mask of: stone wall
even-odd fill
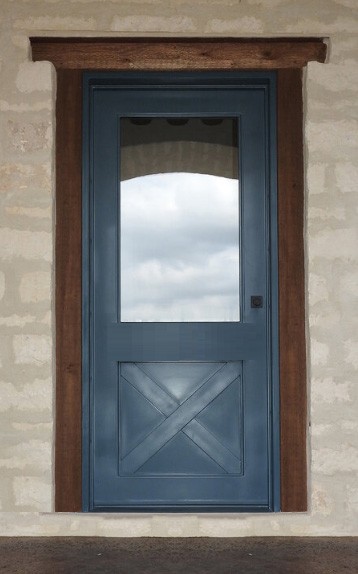
[[[357,239],[358,125],[358,6],[356,0],[185,0],[1,0],[0,79],[0,189],[1,193],[0,264],[1,347],[0,364],[0,535],[228,536],[255,535],[358,535],[358,472],[357,411],[358,330],[357,323],[358,243]],[[53,293],[54,131],[55,73],[50,63],[31,63],[28,37],[32,35],[112,35],[329,36],[328,64],[309,63],[305,80],[307,301],[308,305],[307,329],[311,428],[310,433],[309,512],[303,514],[244,515],[57,515],[53,513],[53,403],[55,384],[53,373]]]

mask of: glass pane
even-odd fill
[[[121,164],[121,225],[120,229],[121,261],[121,322],[170,322],[239,321],[239,206],[237,118],[125,118],[120,121]]]

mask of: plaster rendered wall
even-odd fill
[[[358,535],[358,501],[357,478],[358,463],[357,420],[358,393],[357,382],[358,356],[357,301],[358,264],[357,219],[358,156],[357,103],[358,75],[358,3],[354,0],[187,0],[0,0],[1,45],[0,92],[1,207],[0,250],[1,359],[0,368],[0,477],[0,535],[229,536],[254,535]],[[306,218],[309,382],[311,423],[310,434],[310,512],[300,515],[77,515],[53,513],[53,408],[54,388],[53,367],[53,289],[54,133],[55,74],[51,64],[30,62],[29,35],[118,35],[327,36],[330,40],[328,64],[308,64],[305,83],[306,181]]]

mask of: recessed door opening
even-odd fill
[[[275,73],[247,73],[107,74],[86,73],[84,82],[83,259],[84,294],[83,319],[83,506],[86,511],[237,511],[264,512],[279,509],[277,256],[275,101]]]

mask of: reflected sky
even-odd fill
[[[164,173],[132,178],[121,183],[121,322],[170,322],[239,321],[239,209],[237,180],[212,175],[189,173]]]

